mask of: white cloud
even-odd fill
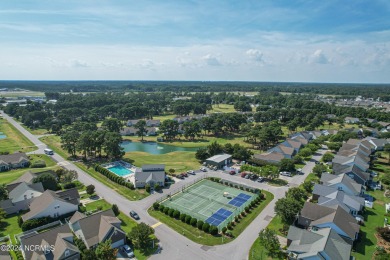
[[[326,64],[330,63],[330,59],[324,54],[323,50],[319,49],[317,49],[314,53],[310,55],[309,59],[309,63],[312,64]]]
[[[246,55],[249,56],[250,59],[255,61],[256,62],[262,62],[263,60],[263,54],[260,50],[254,49],[250,49],[246,51]]]
[[[208,55],[203,56],[201,59],[206,62],[207,65],[212,66],[220,66],[222,65],[218,58],[217,57],[210,54],[206,54]]]
[[[82,60],[74,59],[75,60],[70,60],[69,63],[70,67],[77,68],[85,68],[91,66],[88,63]]]

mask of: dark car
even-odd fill
[[[252,174],[250,177],[251,180],[255,180],[259,177],[255,174]]]
[[[177,176],[176,174],[176,178],[180,179],[184,179],[184,176],[182,174],[178,174]]]
[[[228,173],[231,175],[235,175],[237,173],[233,170],[232,170]]]
[[[129,215],[136,220],[139,220],[140,218],[138,214],[134,211],[132,211],[134,210],[130,211]]]
[[[188,177],[188,174],[185,172],[184,172],[180,174],[184,177]]]

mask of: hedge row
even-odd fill
[[[152,205],[155,210],[158,210],[171,217],[181,221],[194,227],[196,227],[201,230],[212,235],[217,235],[218,233],[218,229],[217,227],[204,222],[202,220],[198,220],[195,218],[183,213],[180,213],[180,211],[167,207],[156,202]]]
[[[95,165],[94,169],[98,172],[110,179],[112,181],[128,188],[134,190],[135,188],[132,182],[126,182],[125,179],[113,173],[107,169],[99,165]]]
[[[57,220],[56,218],[47,217],[44,217],[40,218],[28,220],[22,223],[21,226],[22,231],[27,231],[44,225],[48,224]]]

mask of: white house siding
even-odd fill
[[[12,200],[14,203],[25,200],[24,194],[25,196],[26,194],[26,199],[30,199],[39,197],[42,193],[38,191],[36,191],[32,189],[25,191],[21,196],[17,198],[13,198]]]
[[[51,217],[57,217],[56,213],[58,213],[58,216],[64,215],[78,210],[78,205],[73,204],[60,201],[54,201],[47,206],[46,209],[40,212],[34,216],[32,216],[28,219],[32,219],[37,218],[50,216]],[[59,206],[59,209],[54,207]],[[25,221],[27,220],[26,218]]]

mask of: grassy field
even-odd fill
[[[234,105],[224,104],[220,104],[218,105],[212,105],[212,110],[208,111],[208,113],[227,113],[236,112],[235,108],[234,110]]]
[[[210,246],[223,244],[231,242],[234,238],[240,235],[244,230],[260,213],[269,203],[273,199],[273,195],[266,191],[262,191],[266,196],[266,200],[262,201],[260,205],[253,210],[235,226],[232,232],[233,234],[233,238],[222,237],[221,235],[213,236],[202,231],[197,228],[170,217],[159,211],[156,211],[151,208],[148,210],[149,214],[167,225],[174,230],[180,234],[197,243]]]
[[[83,162],[78,162],[74,164],[91,176],[108,187],[117,192],[128,199],[133,201],[142,199],[148,196],[149,194],[143,189],[138,189],[132,190],[124,186],[122,186],[112,181],[103,175],[97,172],[91,167],[86,166]],[[89,184],[84,184],[87,185]]]
[[[51,159],[51,157],[46,155],[40,154],[30,154],[29,156],[31,164],[32,164],[37,161],[41,161],[41,160],[45,161],[46,165],[46,167],[52,167],[56,165],[56,163],[55,161]]]
[[[1,132],[7,136],[5,139],[0,139],[0,152],[8,152],[13,153],[18,151],[23,152],[27,152],[35,150],[36,148],[31,141],[30,141],[23,135],[13,126],[7,121],[3,119],[0,119],[0,132]]]
[[[120,213],[117,217],[122,221],[121,226],[122,230],[127,234],[137,225],[137,222],[136,222],[132,219],[125,213],[124,212],[120,212]],[[99,206],[102,207],[102,210],[106,210],[112,208],[112,205],[107,202],[104,200],[100,200],[98,201],[87,204],[86,203],[86,207],[87,211],[94,210],[98,208]],[[136,258],[141,260],[146,259],[152,254],[154,250],[153,249],[149,249],[145,251],[143,250],[137,250],[137,249],[133,251],[136,257]]]
[[[390,202],[390,198],[384,197],[384,191],[377,190],[366,192],[375,198],[374,205],[373,209],[366,208],[363,215],[365,219],[365,225],[361,227],[359,237],[360,235],[360,239],[353,249],[352,255],[357,259],[370,260],[375,252],[377,244],[377,240],[375,236],[376,230],[375,232],[376,227],[383,226],[385,215],[385,204]],[[390,174],[390,168],[387,163],[387,159],[381,158],[376,162],[374,166],[374,170],[379,174],[379,177],[384,174]]]
[[[173,152],[165,154],[157,155],[150,154],[145,152],[127,152],[124,157],[129,159],[134,160],[133,164],[139,167],[145,164],[158,164],[162,163],[166,165],[166,170],[173,168],[176,173],[180,173],[184,171],[196,169],[200,168],[200,164],[195,157],[195,153],[191,152]]]
[[[276,259],[280,260],[285,259],[282,257],[278,257],[280,258],[274,257],[272,257],[268,256],[268,250],[264,248],[264,247],[260,242],[258,237],[253,244],[250,250],[248,258],[250,260],[269,260]]]
[[[44,92],[28,91],[1,91],[0,93],[0,97],[19,97],[24,96],[41,97],[45,97],[45,96]]]
[[[61,148],[61,140],[60,136],[54,135],[49,135],[51,136],[46,136],[39,138],[42,142],[46,144],[56,153],[65,158],[71,157],[70,156],[70,154],[65,151]]]

